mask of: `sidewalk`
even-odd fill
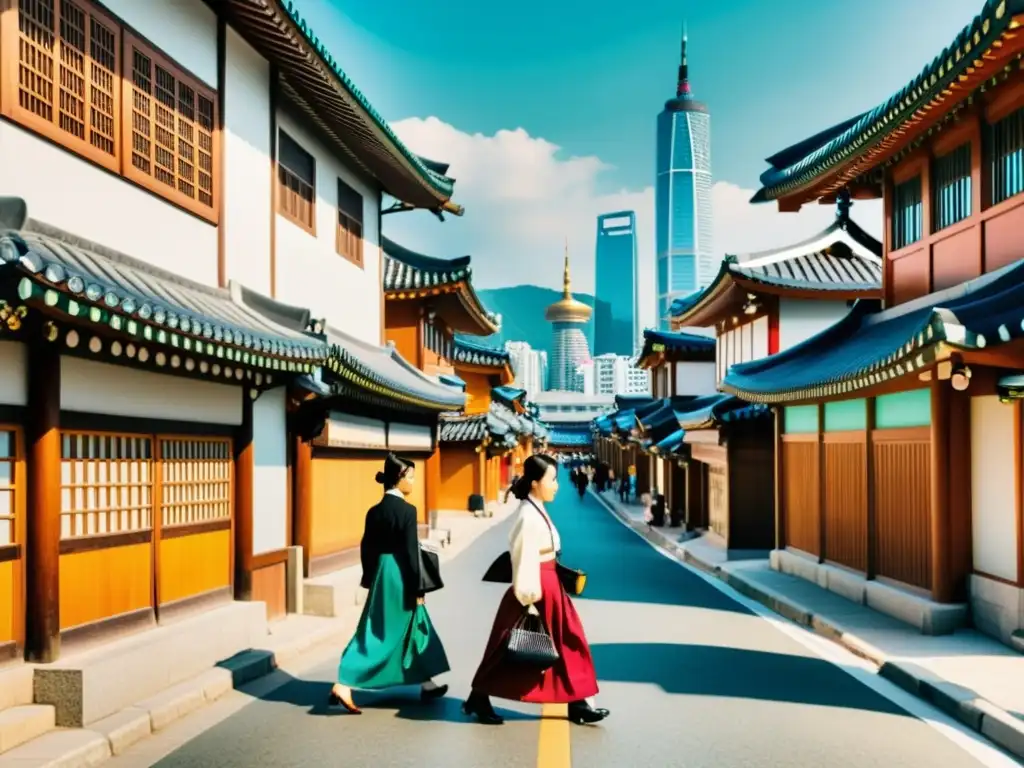
[[[875,664],[883,677],[932,704],[1020,758],[1024,758],[1024,656],[983,634],[971,629],[959,630],[952,635],[926,636],[906,624],[848,600],[800,578],[772,570],[766,559],[727,560],[723,551],[698,537],[687,540],[680,529],[647,527],[639,505],[623,504],[611,492],[602,495],[590,490],[609,510],[653,543],[665,549],[683,561],[722,580],[742,594],[762,604],[777,613],[833,641]]]
[[[282,669],[288,670],[308,656],[334,649],[339,653],[355,628],[363,601],[351,592],[343,611],[332,617],[290,614],[285,619],[268,624],[265,636],[251,649],[221,661],[204,672],[102,718],[85,722],[84,727],[56,727],[54,707],[33,704],[33,665],[21,665],[0,669],[0,768],[82,768],[99,765],[114,756],[123,755],[131,746],[160,732],[187,715],[216,702],[230,692]],[[495,505],[492,517],[477,518],[465,513],[441,513],[438,519],[438,532],[443,532],[444,545],[438,550],[441,563],[452,560],[489,529],[501,523],[514,509],[514,505]],[[138,642],[142,635],[133,635],[121,642]],[[91,652],[102,654],[108,649],[100,647]],[[344,571],[359,570],[358,564]],[[359,577],[351,579],[354,589]]]

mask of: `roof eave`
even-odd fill
[[[295,0],[207,0],[218,11],[228,13],[230,24],[269,61],[276,65],[292,96],[298,96],[299,105],[362,171],[373,177],[389,195],[416,208],[461,215],[462,208],[451,201],[454,187],[453,180],[432,170],[403,144],[342,70],[300,14]]]
[[[748,292],[771,295],[783,298],[829,300],[839,301],[865,299],[879,299],[883,297],[883,293],[881,285],[871,288],[850,286],[841,288],[829,288],[822,284],[815,285],[810,283],[801,287],[777,283],[770,280],[759,280],[746,275],[740,275],[733,273],[732,279],[736,286]]]

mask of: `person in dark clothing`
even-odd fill
[[[425,606],[420,574],[421,560],[416,508],[405,499],[414,489],[414,464],[389,453],[375,479],[386,488],[382,500],[367,512],[360,548],[362,571],[361,585],[369,591],[356,631],[343,653],[338,672],[338,681],[331,690],[329,704],[342,706],[352,714],[361,713],[352,698],[352,688],[375,690],[405,685],[421,685],[421,700],[427,701],[444,696],[449,686],[435,684],[432,678],[450,669],[443,645],[432,625]]]
[[[584,496],[589,483],[589,478],[587,472],[581,468],[578,473],[576,480],[576,485],[579,496],[582,500]]]
[[[629,480],[628,475],[624,475],[619,482],[618,491],[621,503],[625,503],[628,499],[629,493]]]

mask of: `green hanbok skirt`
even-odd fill
[[[339,682],[347,687],[373,690],[405,685],[419,685],[451,669],[442,643],[431,622],[425,605],[416,605],[412,611],[406,607],[405,591],[400,568],[393,555],[382,555],[379,562],[378,570],[364,606],[356,631],[342,655],[338,675]]]

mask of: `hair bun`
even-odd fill
[[[375,477],[375,481],[379,484],[384,485],[386,478],[384,472],[377,472]]]

